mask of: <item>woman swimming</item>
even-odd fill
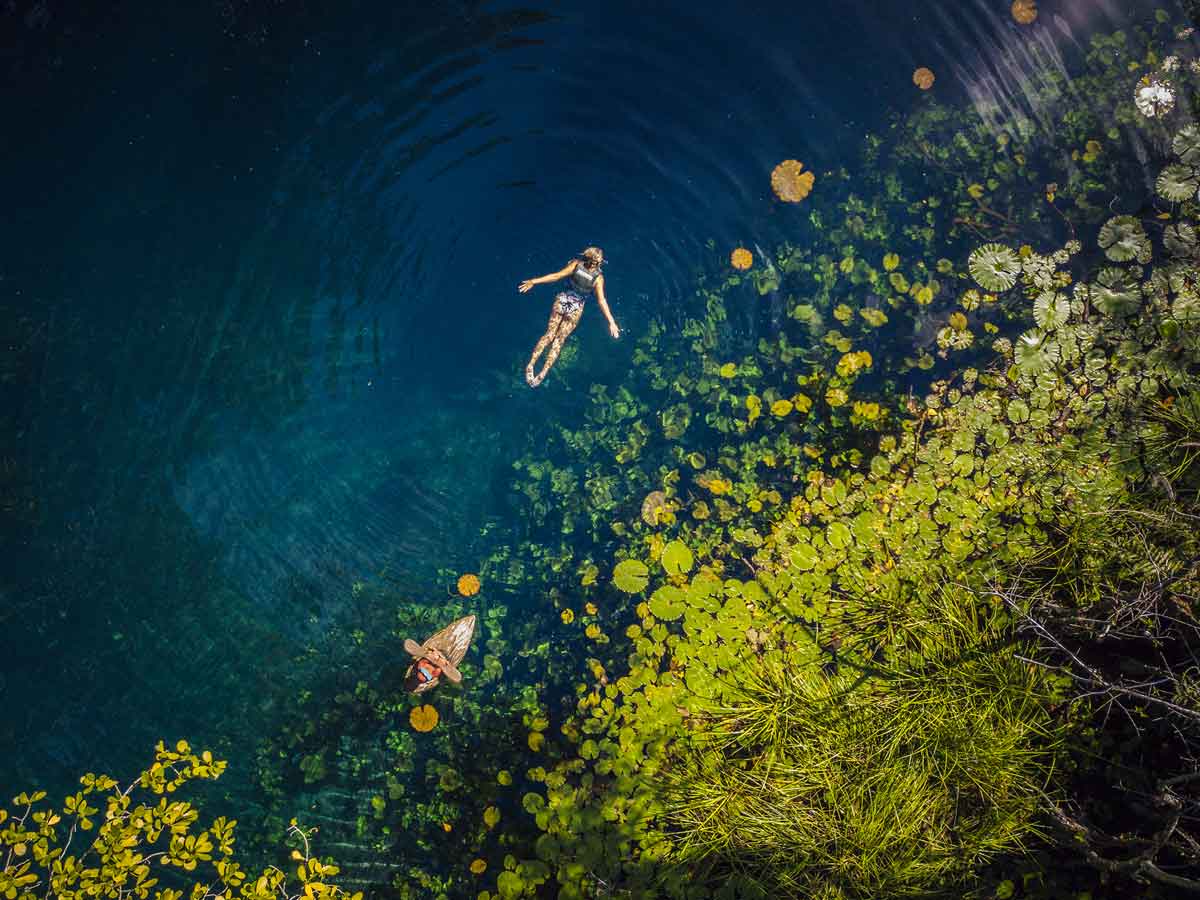
[[[601,310],[608,322],[610,335],[615,339],[619,338],[620,331],[610,311],[604,291],[604,279],[600,269],[604,260],[602,252],[598,247],[588,247],[574,260],[557,272],[521,282],[518,290],[523,293],[528,292],[534,285],[553,282],[570,277],[570,287],[556,295],[547,329],[535,346],[526,369],[526,381],[532,388],[540,385],[557,359],[565,342],[576,326],[582,314],[586,298],[590,293],[595,292]],[[546,355],[541,372],[535,375],[535,363],[544,351]]]

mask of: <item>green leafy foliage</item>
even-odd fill
[[[313,856],[308,834],[293,822],[288,832],[299,846],[291,853],[296,866],[294,877],[273,866],[257,874],[244,870],[233,856],[236,822],[220,816],[204,828],[197,827],[200,813],[191,803],[174,798],[177,790],[192,781],[217,779],[227,767],[225,761],[215,759],[208,750],[197,754],[182,740],[172,750],[160,741],[153,764],[125,787],[107,775],[82,775],[78,792],[65,798],[60,808],[43,804],[45,792],[23,793],[14,798],[11,810],[0,809],[0,850],[5,851],[5,865],[0,877],[0,891],[9,900],[40,900],[48,895],[63,900],[99,896],[181,900],[185,892],[162,884],[179,884],[171,869],[195,883],[187,895],[194,898],[236,896],[250,900],[335,900],[339,898],[361,899],[361,892],[351,894],[333,884],[340,869]]]

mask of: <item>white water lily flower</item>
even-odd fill
[[[1161,67],[1164,72],[1173,72],[1178,68],[1179,62],[1179,58],[1173,55],[1167,57],[1162,60]]]
[[[1173,109],[1175,101],[1175,91],[1168,82],[1150,77],[1142,81],[1135,92],[1134,101],[1139,113],[1148,118],[1156,118],[1165,115]]]

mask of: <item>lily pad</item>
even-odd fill
[[[1128,214],[1111,218],[1101,227],[1098,237],[1098,243],[1105,252],[1108,259],[1117,262],[1127,262],[1135,259],[1148,263],[1151,249],[1150,241],[1138,219]]]
[[[692,551],[681,541],[673,539],[664,549],[661,558],[662,566],[668,575],[675,576],[689,573],[693,567],[694,561]]]
[[[1200,128],[1195,125],[1186,125],[1174,137],[1172,143],[1172,150],[1180,158],[1183,163],[1190,165],[1200,165]]]
[[[1155,185],[1157,193],[1166,200],[1173,202],[1180,202],[1190,199],[1200,186],[1200,177],[1194,169],[1189,166],[1175,163],[1168,165],[1160,172]]]
[[[649,571],[646,565],[639,560],[629,559],[623,561],[616,566],[613,573],[613,582],[616,587],[624,592],[632,594],[642,592],[646,587],[649,580]]]
[[[1017,424],[1026,422],[1029,418],[1030,412],[1028,405],[1021,398],[1017,398],[1010,401],[1007,408],[1007,415],[1010,421]]]
[[[1165,230],[1163,239],[1165,248],[1172,256],[1183,257],[1195,255],[1197,248],[1197,236],[1195,228],[1189,223],[1179,223],[1170,226]]]
[[[810,544],[806,543],[802,543],[795,546],[790,555],[790,560],[793,566],[803,571],[808,571],[814,568],[819,558],[819,552]]]
[[[1059,347],[1048,334],[1035,329],[1025,332],[1015,343],[1015,361],[1019,370],[1026,375],[1038,375],[1056,365],[1060,357]]]
[[[667,501],[666,493],[660,490],[651,492],[644,498],[641,510],[641,517],[646,524],[656,528],[660,522],[660,512],[665,508]]]
[[[841,521],[836,521],[830,525],[827,534],[827,539],[830,545],[836,549],[843,549],[852,543],[852,537],[850,529]]]
[[[1091,294],[1093,305],[1104,314],[1114,317],[1124,317],[1134,312],[1140,304],[1140,289],[1124,270],[1107,267],[1100,272],[1096,283],[1092,285]]]
[[[1035,299],[1033,310],[1035,320],[1040,328],[1047,330],[1053,330],[1066,323],[1070,313],[1070,303],[1064,295],[1053,291],[1045,291]]]
[[[502,900],[517,900],[525,891],[525,883],[516,872],[501,872],[500,877],[496,879],[496,891]]]
[[[1010,248],[1000,243],[989,243],[975,249],[969,256],[968,267],[973,278],[985,290],[993,292],[1005,291],[1014,286],[1021,271],[1020,257]]]
[[[672,585],[664,585],[656,590],[651,596],[648,604],[650,612],[659,619],[665,621],[672,621],[681,617],[687,609],[686,594],[683,590]]]

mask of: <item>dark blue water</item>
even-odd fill
[[[590,383],[621,384],[637,334],[653,316],[673,327],[704,310],[696,278],[721,266],[732,246],[804,241],[810,209],[773,200],[768,173],[781,158],[798,158],[821,176],[856,162],[862,138],[925,99],[910,82],[917,65],[934,69],[942,102],[1021,108],[1021,72],[1048,58],[1067,70],[1089,35],[1154,5],[1046,0],[1038,40],[1019,39],[1004,4],[950,2],[558,3],[543,7],[502,3],[240,2],[74,4],[12,0],[1,6],[4,216],[0,217],[0,654],[0,787],[63,783],[85,769],[133,767],[160,736],[248,752],[283,700],[342,663],[322,635],[375,620],[354,601],[353,583],[384,583],[408,597],[444,594],[450,572],[471,571],[496,546],[520,541],[526,529],[507,493],[512,462],[548,423],[575,421]],[[544,328],[553,290],[517,294],[518,281],[556,269],[589,243],[606,250],[608,292],[627,339],[613,343],[597,310],[588,309],[569,351],[543,387],[532,393],[520,377],[529,348]],[[750,309],[730,324],[747,341],[770,326]],[[507,601],[534,611],[537,599],[516,591]],[[297,665],[307,646],[323,654]]]

